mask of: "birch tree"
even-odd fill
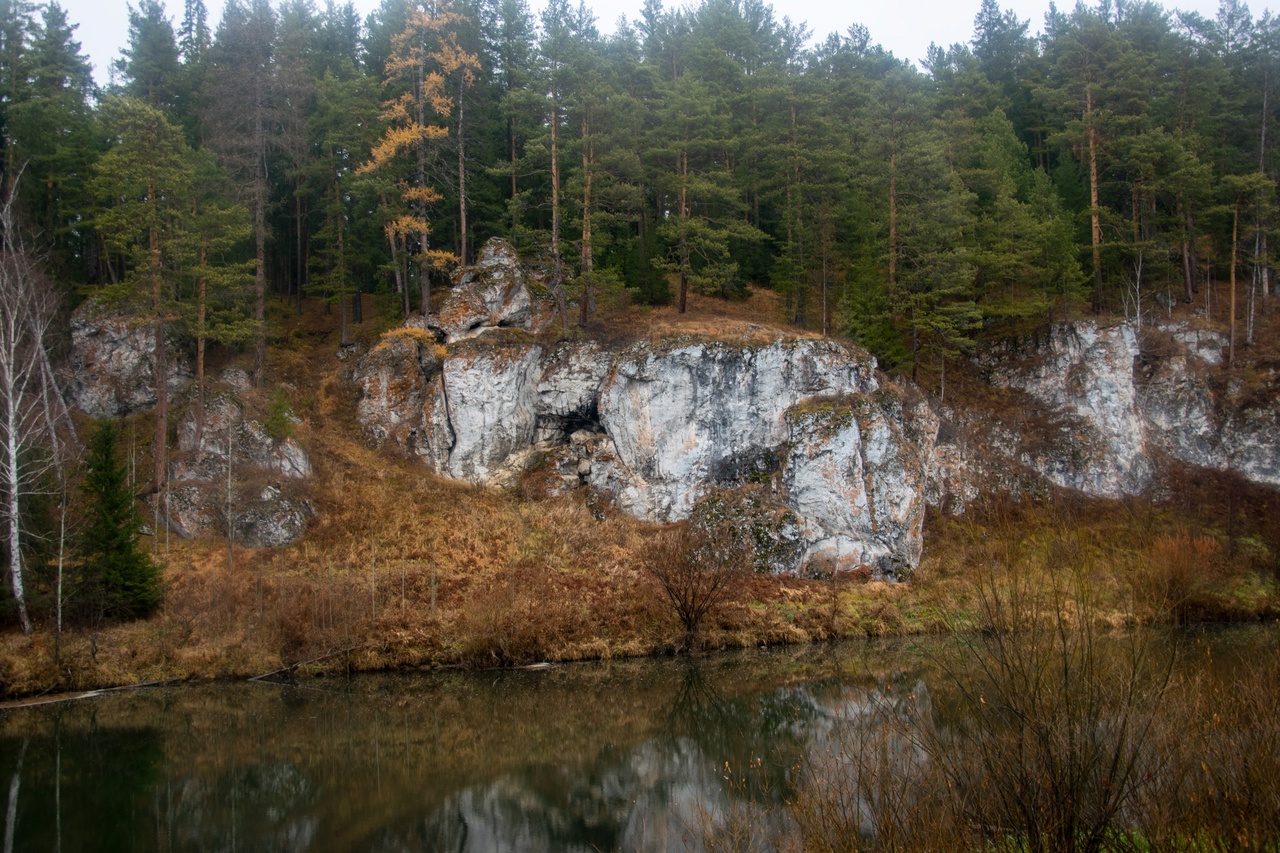
[[[36,263],[21,244],[8,201],[0,212],[0,335],[0,488],[3,492],[10,582],[22,629],[29,634],[32,627],[27,607],[24,568],[25,533],[22,521],[24,505],[42,479],[59,464],[63,453],[58,428],[71,423],[56,386],[48,351],[48,335],[59,305],[55,289],[43,278]]]

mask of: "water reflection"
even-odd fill
[[[875,776],[845,787],[856,799],[838,804],[857,830],[874,835],[875,797],[893,797],[927,759],[910,733],[913,725],[948,725],[947,690],[930,667],[931,649],[913,643],[741,654],[698,661],[649,661],[567,666],[539,672],[373,676],[287,685],[233,684],[147,691],[0,714],[0,782],[9,781],[4,850],[411,850],[486,851],[699,850],[705,833],[746,828],[745,845],[763,848],[789,832],[787,811],[775,807],[800,795],[823,796],[820,785],[861,773]]]

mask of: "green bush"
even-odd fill
[[[277,388],[275,393],[267,409],[264,420],[264,427],[269,436],[276,441],[282,441],[291,435],[293,425],[291,407],[282,389]]]

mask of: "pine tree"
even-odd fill
[[[76,272],[83,276],[89,235],[80,227],[88,204],[86,182],[100,145],[90,104],[94,91],[90,66],[73,37],[76,28],[56,3],[51,3],[43,9],[42,19],[28,52],[28,73],[27,96],[10,106],[9,116],[14,142],[12,153],[26,177],[19,185],[20,204],[26,224],[40,236],[42,248],[48,251],[55,272]]]
[[[90,440],[86,456],[87,474],[83,483],[83,490],[89,502],[80,555],[83,581],[93,608],[93,618],[140,618],[154,611],[161,601],[160,569],[140,546],[140,525],[126,467],[116,450],[117,428],[113,422],[105,421],[100,424]]]
[[[205,119],[209,147],[216,151],[225,168],[238,182],[252,215],[256,266],[253,319],[258,326],[254,341],[253,379],[256,386],[262,384],[266,355],[265,302],[267,287],[267,208],[272,194],[268,158],[283,118],[275,60],[276,16],[267,0],[232,0],[226,6],[213,46],[209,49],[209,102]]]
[[[121,51],[122,57],[114,62],[115,71],[124,78],[123,93],[139,99],[151,106],[163,109],[178,107],[180,70],[178,46],[174,29],[161,0],[141,0],[137,8],[129,7],[129,45]]]
[[[153,456],[153,485],[159,491],[167,479],[168,356],[166,347],[167,327],[173,316],[176,267],[190,247],[188,224],[194,174],[191,153],[180,131],[157,109],[133,98],[115,98],[106,104],[107,124],[117,144],[99,159],[92,185],[95,196],[113,202],[99,211],[95,224],[109,248],[125,257],[130,265],[120,286],[110,289],[108,295],[150,317],[154,339],[154,362],[156,397],[156,423]]]

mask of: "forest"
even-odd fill
[[[639,303],[684,303],[688,290],[733,299],[750,283],[779,293],[792,323],[864,344],[888,367],[912,372],[966,352],[984,327],[1076,308],[1143,318],[1178,299],[1212,305],[1214,283],[1240,280],[1242,345],[1273,288],[1268,272],[1277,165],[1272,71],[1280,57],[1280,21],[1225,0],[1213,20],[1140,1],[1048,10],[1041,37],[993,0],[982,0],[970,39],[931,49],[922,71],[882,49],[860,25],[820,42],[760,0],[709,0],[685,10],[646,0],[635,19],[605,38],[586,4],[554,0],[536,18],[523,0],[465,0],[444,4],[389,0],[362,22],[351,4],[233,0],[214,23],[201,0],[187,0],[178,19],[158,0],[129,7],[129,34],[105,91],[98,88],[61,7],[6,2],[0,24],[0,165],[17,223],[71,304],[93,294],[217,347],[252,348],[259,382],[266,350],[265,298],[318,299],[347,321],[370,293],[388,314],[423,312],[489,236],[503,235],[549,270],[549,286],[583,325],[622,294]]]

